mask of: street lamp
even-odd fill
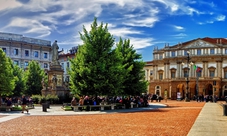
[[[187,51],[187,59],[186,57],[187,61],[187,68],[186,81],[186,87],[185,100],[187,102],[191,101],[190,100],[188,96],[189,90],[189,74],[190,66],[194,65],[193,64],[192,62],[190,63],[189,64],[190,59],[191,59],[189,55],[190,53],[190,51]],[[182,64],[183,65],[184,65],[183,61]]]

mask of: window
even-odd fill
[[[161,54],[159,54],[159,59],[163,59],[163,55]]]
[[[46,53],[44,53],[44,58],[47,59],[48,58],[48,54]]]
[[[201,72],[197,72],[197,77],[201,77]]]
[[[34,51],[34,57],[38,58],[39,56],[39,55],[38,51]]]
[[[210,49],[210,54],[214,54],[214,49]]]
[[[67,68],[69,68],[69,62],[67,62]]]
[[[171,78],[175,78],[175,71],[171,71]]]
[[[225,71],[224,74],[224,78],[227,79],[227,71]]]
[[[150,75],[153,75],[153,71],[150,71]]]
[[[163,73],[159,73],[159,79],[162,80],[163,78]]]
[[[188,75],[188,71],[186,69],[182,72],[184,72],[184,77],[187,77]]]
[[[25,62],[25,66],[26,68],[29,64],[26,60]]]
[[[171,54],[172,57],[175,57],[175,51],[172,51]]]
[[[25,50],[25,56],[28,57],[29,57],[29,51],[27,50]]]
[[[187,54],[187,50],[184,50],[184,56],[185,56],[189,55]]]
[[[19,53],[18,49],[14,49],[14,55],[18,55]]]
[[[6,54],[6,48],[2,48],[2,49]]]
[[[17,65],[19,65],[19,61],[18,60],[14,60],[14,64]]]
[[[227,54],[227,49],[225,49],[225,54]]]
[[[44,68],[48,68],[48,64],[46,63],[44,63]]]
[[[210,77],[214,77],[214,71],[210,71]]]
[[[197,49],[197,55],[201,55],[201,49]]]

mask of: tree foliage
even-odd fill
[[[4,95],[8,96],[9,95],[13,94],[13,90],[15,87],[15,81],[16,79],[13,74],[13,71],[10,58],[9,59],[0,47],[0,97]]]
[[[140,54],[136,53],[136,50],[134,50],[132,45],[130,45],[130,40],[125,40],[123,41],[120,37],[119,43],[118,43],[116,48],[116,52],[119,52],[122,56],[123,59],[122,64],[124,66],[125,70],[125,81],[123,82],[124,90],[124,94],[127,95],[140,95],[141,93],[145,93],[147,88],[147,82],[144,80],[145,74],[143,70],[145,63],[140,59],[142,58]]]
[[[11,60],[11,64],[13,69],[13,75],[14,75],[16,79],[15,80],[15,87],[13,91],[13,95],[15,96],[19,96],[22,95],[22,92],[25,91],[25,82],[24,73],[23,69],[18,66],[19,65],[14,65],[12,61]]]
[[[42,83],[42,78],[44,78],[45,74],[44,75],[44,70],[42,69],[41,68],[38,62],[34,61],[30,61],[28,67],[28,68],[25,73],[25,77],[26,89],[24,93],[25,94],[30,95],[34,95],[41,94],[42,86],[41,81]]]
[[[107,24],[104,26],[102,22],[100,26],[97,25],[97,19],[95,18],[93,23],[91,26],[91,30],[89,33],[84,26],[83,30],[84,34],[79,33],[83,42],[83,45],[79,46],[78,51],[75,58],[71,60],[71,70],[69,70],[70,76],[70,86],[73,92],[76,93],[86,95],[114,95],[118,94],[122,92],[122,83],[124,79],[123,72],[123,67],[121,64],[121,56],[114,51],[113,52],[114,40],[113,36],[109,33],[107,28]]]

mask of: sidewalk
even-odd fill
[[[216,103],[206,103],[202,109],[194,124],[188,134],[188,136],[222,136],[227,135],[227,116],[223,116],[223,108],[220,104]]]
[[[118,113],[128,112],[132,112],[143,111],[153,109],[162,108],[166,107],[166,105],[158,103],[154,103],[156,104],[151,104],[147,107],[143,107],[130,109],[121,109],[113,110],[95,111],[81,111],[77,112],[73,111],[64,111],[59,104],[58,106],[55,105],[50,105],[50,108],[46,110],[48,111],[43,113],[42,106],[35,106],[35,108],[34,109],[30,109],[28,114],[25,110],[25,113],[21,113],[21,111],[13,111],[5,112],[7,111],[1,112],[0,111],[0,115],[7,115],[4,117],[0,117],[0,123],[6,121],[19,117],[24,116],[31,116],[35,115],[36,116],[53,115],[83,115],[100,114]]]

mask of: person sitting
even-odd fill
[[[7,101],[6,106],[7,104],[7,106],[6,110],[9,111],[11,111],[12,105],[12,98],[9,98]]]
[[[71,106],[76,106],[77,105],[77,101],[76,100],[74,96],[71,102]]]

